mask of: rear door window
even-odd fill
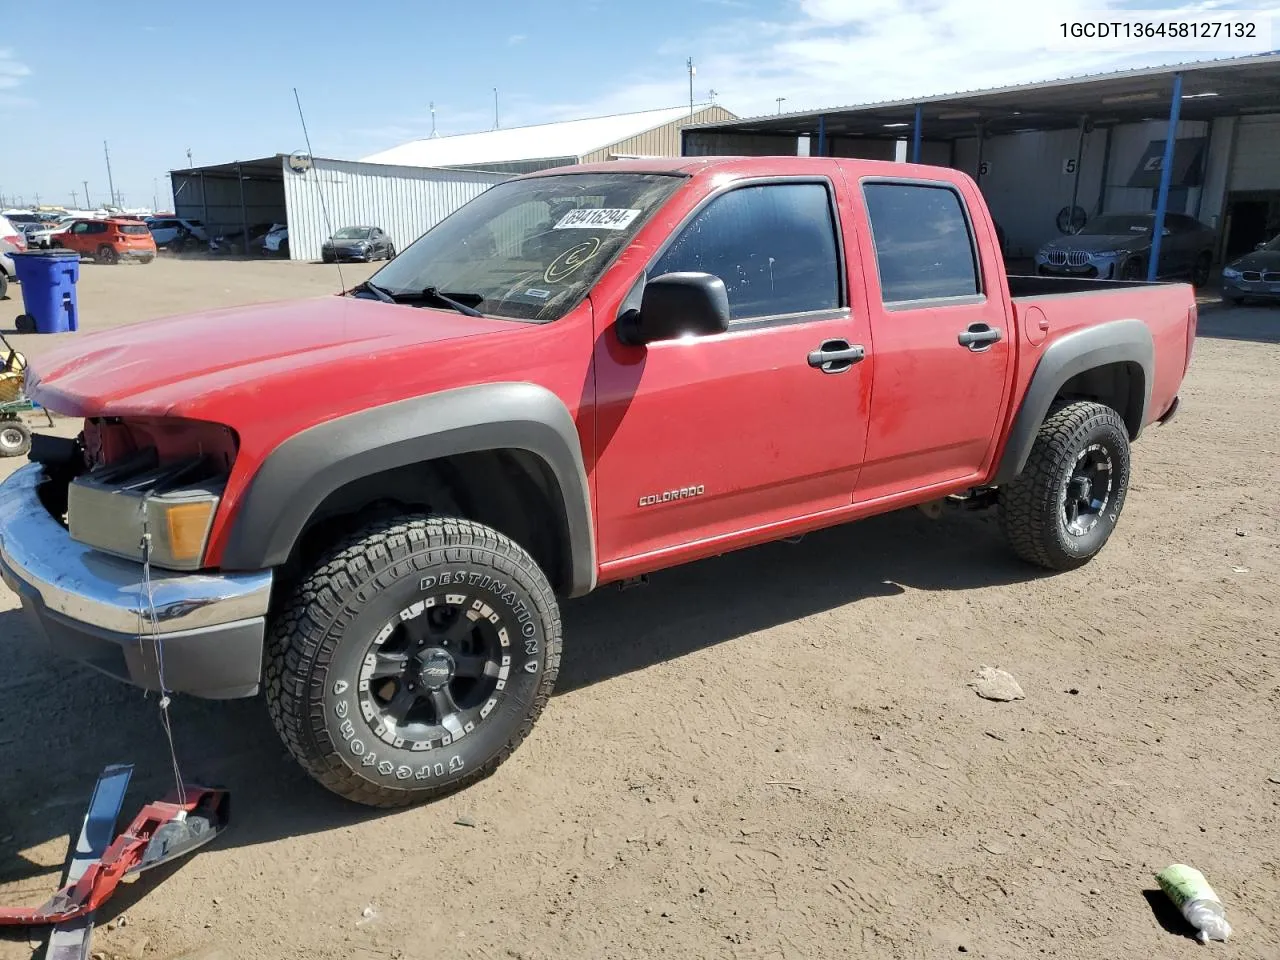
[[[978,297],[982,291],[973,235],[961,197],[956,190],[946,185],[870,182],[862,186],[872,233],[882,298],[885,304]]]
[[[841,304],[840,260],[829,188],[821,182],[765,183],[733,189],[709,202],[685,227],[649,272],[651,278],[674,272],[700,272],[715,275],[725,283],[733,321],[837,309]]]

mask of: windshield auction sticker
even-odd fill
[[[623,230],[642,212],[636,209],[602,208],[578,208],[567,213],[554,225],[553,229],[602,229]]]

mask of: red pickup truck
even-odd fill
[[[27,392],[54,411],[85,420],[77,440],[37,437],[30,463],[0,486],[0,568],[52,648],[139,686],[223,699],[264,693],[277,729],[298,761],[324,786],[357,802],[391,807],[455,790],[491,773],[529,732],[554,686],[562,647],[558,601],[662,568],[908,506],[996,507],[1013,551],[1028,562],[1059,571],[1085,564],[1111,536],[1127,495],[1131,444],[1148,425],[1171,418],[1192,352],[1197,313],[1189,285],[1005,276],[992,220],[973,180],[951,169],[856,160],[770,157],[625,161],[561,168],[503,182],[456,211],[363,283],[339,295],[199,313],[86,336],[31,363]]]

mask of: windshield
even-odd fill
[[[1152,216],[1137,214],[1135,215],[1110,215],[1097,218],[1087,224],[1081,233],[1085,235],[1104,235],[1111,236],[1129,234],[1149,234],[1152,226]]]
[[[1263,246],[1262,250],[1280,252],[1280,235],[1278,235]]]
[[[334,233],[333,239],[368,239],[371,232],[369,228],[357,227],[348,227],[340,229]]]
[[[413,298],[429,287],[460,300],[487,315],[540,322],[554,321],[576,305],[649,217],[685,180],[674,175],[623,173],[574,173],[515,180],[495,185],[429,230],[374,276],[372,281],[395,297]]]

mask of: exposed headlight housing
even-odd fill
[[[69,485],[67,507],[68,530],[73,540],[108,554],[141,562],[144,558],[144,538],[149,540],[150,561],[158,567],[175,570],[199,569],[226,480],[213,475],[198,462],[186,461],[153,468],[121,480],[112,467],[80,476]]]
[[[1089,254],[1090,259],[1098,258],[1101,259],[1108,259],[1118,257],[1122,257],[1128,255],[1130,251],[1126,249],[1119,249],[1108,251],[1096,251]]]
[[[1223,268],[1222,272],[1222,276],[1227,279],[1239,279],[1242,275],[1241,271],[1232,267],[1228,266]]]
[[[140,562],[148,552],[152,564],[165,569],[185,571],[200,569],[214,521],[238,447],[238,440],[228,427],[208,422],[165,418],[89,419],[83,436],[87,471],[72,480],[67,488],[66,521],[71,539],[107,554]]]

